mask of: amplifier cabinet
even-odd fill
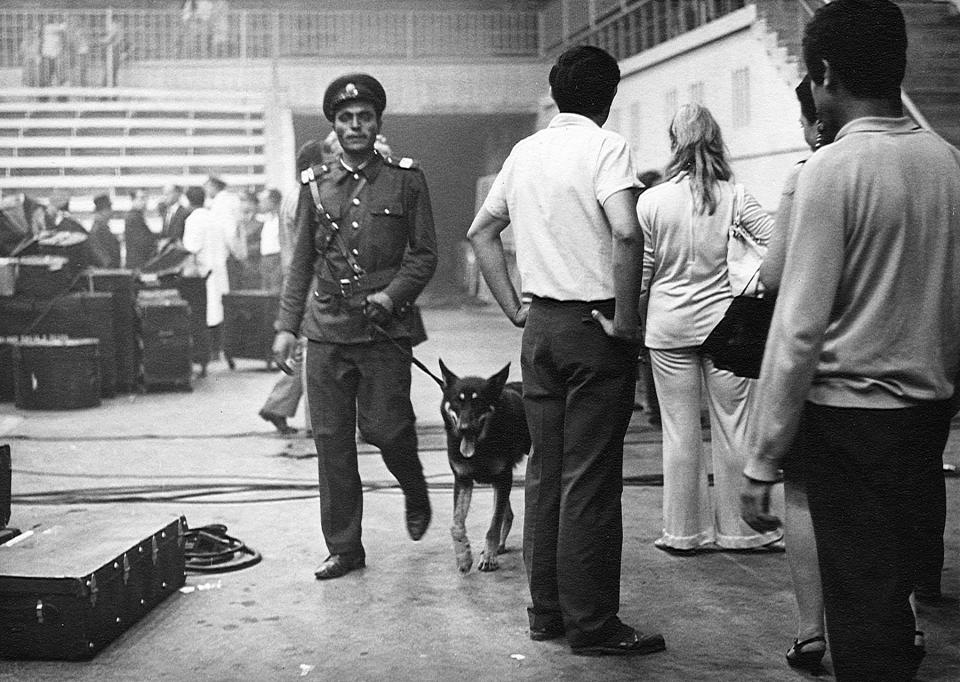
[[[185,583],[184,537],[187,519],[179,516],[159,527],[157,523],[126,517],[83,518],[82,525],[73,520],[79,515],[63,515],[49,524],[35,524],[22,540],[0,546],[0,657],[11,659],[79,660],[91,658]]]
[[[136,308],[136,280],[134,271],[119,269],[102,269],[90,268],[86,273],[89,292],[109,293],[112,297],[111,305],[114,339],[117,386],[120,391],[135,391],[139,376],[139,350]]]
[[[166,297],[152,291],[150,296],[139,296],[137,305],[141,331],[143,383],[146,388],[161,386],[172,386],[189,389],[192,378],[192,364],[191,321],[190,308],[174,289]]]
[[[263,360],[270,366],[272,359],[272,345],[275,333],[274,325],[279,309],[279,295],[276,291],[256,290],[240,290],[224,294],[223,299],[224,314],[223,335],[224,355],[232,369],[234,358]]]

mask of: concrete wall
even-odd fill
[[[787,61],[751,5],[699,29],[621,62],[622,79],[610,118],[605,127],[618,131],[628,139],[636,153],[638,170],[661,169],[670,160],[668,127],[676,106],[697,99],[711,110],[722,129],[737,180],[744,183],[768,211],[775,211],[784,179],[794,163],[807,155],[799,123],[799,108],[793,89],[799,80],[796,67]],[[748,94],[744,98],[734,85],[734,72],[745,70]]]
[[[534,113],[537,100],[547,89],[548,68],[542,62],[534,60],[492,60],[466,63],[460,60],[341,62],[298,60],[282,60],[275,63],[269,60],[135,63],[121,69],[119,78],[121,86],[192,89],[206,89],[215,84],[217,89],[244,90],[265,93],[276,91],[281,102],[291,109],[319,111],[326,85],[341,74],[358,71],[370,73],[382,82],[388,96],[388,111],[394,114],[437,114],[468,113],[473,114]]]

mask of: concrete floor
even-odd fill
[[[498,573],[457,573],[448,532],[452,501],[439,408],[439,389],[415,369],[413,395],[419,422],[422,458],[431,486],[434,523],[421,543],[409,541],[403,526],[403,502],[375,450],[361,444],[361,475],[371,488],[365,495],[364,539],[369,566],[336,581],[316,582],[311,572],[324,555],[315,496],[316,464],[311,442],[301,437],[281,438],[255,415],[276,377],[259,362],[239,360],[234,372],[218,361],[190,392],[119,396],[94,409],[70,412],[28,412],[0,404],[0,442],[12,444],[15,494],[76,490],[70,504],[32,505],[14,503],[11,524],[24,529],[53,520],[81,531],[85,520],[97,517],[155,519],[157,528],[182,513],[192,527],[219,522],[264,556],[257,566],[233,573],[188,576],[187,585],[198,589],[173,595],[92,660],[85,663],[0,661],[0,680],[448,680],[457,678],[547,680],[799,680],[810,676],[790,670],[782,657],[793,636],[795,608],[784,555],[711,554],[681,559],[658,551],[651,545],[660,528],[661,488],[645,483],[661,471],[659,435],[637,411],[626,446],[621,617],[637,628],[663,631],[669,648],[663,654],[627,659],[576,658],[562,641],[535,643],[528,639],[525,609],[528,600],[519,549],[523,514],[522,484],[511,496],[517,519]],[[440,355],[456,373],[489,375],[512,361],[512,378],[519,378],[519,333],[490,307],[424,311],[431,338],[415,352],[432,369]],[[928,649],[920,680],[960,680],[960,612],[956,605],[921,611]],[[949,511],[944,591],[960,595],[957,478],[948,479]],[[489,519],[493,495],[488,488],[477,489],[467,527],[477,549]],[[144,486],[141,502],[95,502],[86,488]],[[197,482],[220,494],[190,499],[173,499]],[[955,431],[944,459],[957,464],[960,439]],[[249,491],[223,490],[229,483],[250,486]]]

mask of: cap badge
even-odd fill
[[[359,92],[355,84],[351,82],[345,85],[344,91],[345,95],[350,98],[355,98],[359,96]]]

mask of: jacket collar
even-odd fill
[[[862,132],[875,132],[906,133],[922,129],[910,117],[861,117],[850,121],[840,129],[835,138],[837,140],[846,135]]]
[[[373,156],[361,167],[357,169],[349,169],[340,157],[332,163],[330,173],[335,183],[339,184],[348,178],[352,178],[354,174],[359,174],[365,176],[368,182],[374,182],[382,169],[383,165],[383,158],[376,151]]]
[[[597,128],[598,126],[595,121],[582,115],[568,112],[569,113],[559,113],[551,120],[548,126],[549,128],[572,126]]]

